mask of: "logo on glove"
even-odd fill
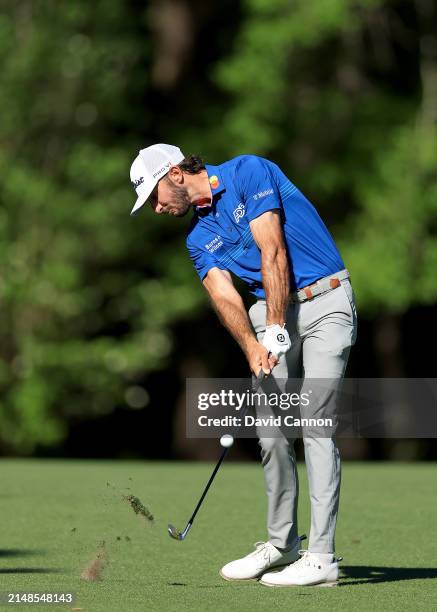
[[[266,326],[266,331],[262,343],[265,348],[272,354],[277,356],[278,358],[285,354],[291,347],[291,343],[288,332],[284,325],[274,324]]]

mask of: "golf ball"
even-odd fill
[[[234,439],[232,435],[226,434],[220,438],[220,443],[222,447],[227,448],[231,447],[233,445]]]

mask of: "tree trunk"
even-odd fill
[[[405,367],[402,355],[401,336],[401,315],[390,313],[382,313],[375,321],[374,343],[379,373],[382,378],[400,378],[404,376]]]

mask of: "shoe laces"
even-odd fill
[[[261,553],[263,557],[268,563],[270,560],[271,551],[270,549],[269,542],[267,542],[259,541],[254,544],[255,548],[255,551],[254,551],[247,556],[254,556],[252,557],[259,556]]]
[[[297,567],[301,568],[305,566],[307,567],[312,566],[321,569],[322,564],[319,559],[308,550],[303,549],[298,551],[301,556],[293,565],[293,567]],[[338,562],[343,560],[343,557],[333,557],[333,562]]]
[[[311,566],[316,567],[319,569],[321,568],[321,564],[319,560],[315,557],[307,550],[299,550],[300,557],[293,565],[294,567],[298,567],[300,568],[306,566]]]

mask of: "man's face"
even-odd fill
[[[191,203],[187,189],[184,185],[175,185],[167,175],[160,180],[151,195],[150,200],[151,206],[155,213],[160,214],[167,214],[179,217],[185,216],[191,208]]]

